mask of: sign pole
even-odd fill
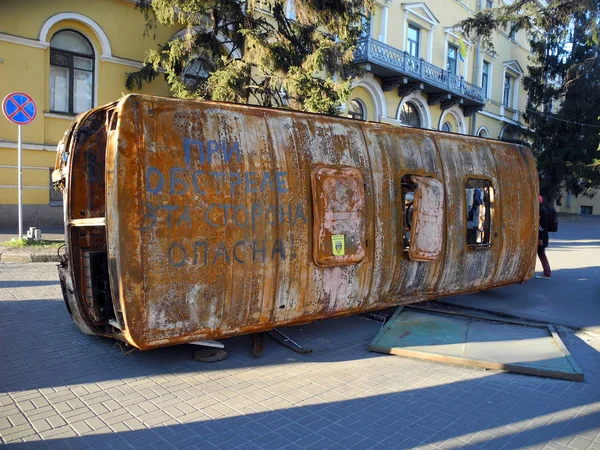
[[[18,231],[19,239],[22,239],[23,222],[22,209],[22,126],[18,124],[18,227],[19,227]]]
[[[18,228],[18,233],[19,239],[22,239],[23,225],[22,196],[22,125],[26,125],[30,123],[35,119],[37,112],[37,108],[33,99],[27,94],[20,92],[14,92],[7,95],[2,102],[2,111],[7,119],[11,122],[18,125]]]

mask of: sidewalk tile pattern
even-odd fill
[[[323,321],[286,330],[294,339],[313,350],[311,355],[299,355],[267,339],[263,358],[254,358],[251,353],[251,338],[244,336],[223,340],[231,357],[219,363],[203,364],[190,359],[196,347],[187,345],[126,354],[111,340],[83,335],[74,326],[62,301],[55,264],[0,264],[0,443],[10,447],[139,449],[199,448],[207,449],[379,449],[394,448],[453,449],[457,447],[495,449],[600,449],[600,337],[560,329],[562,338],[585,373],[585,382],[581,383],[447,365],[367,352],[367,346],[381,325],[360,316]]]

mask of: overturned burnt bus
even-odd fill
[[[54,184],[64,192],[66,255],[58,271],[67,307],[78,327],[86,333],[115,338],[142,349],[263,331],[279,327],[481,290],[529,279],[534,271],[537,240],[538,187],[536,166],[529,148],[480,138],[318,115],[238,105],[129,95],[118,102],[81,114],[59,144]]]

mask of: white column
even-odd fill
[[[465,81],[467,81],[468,69],[469,54],[470,46],[469,46],[465,44],[466,48],[466,50],[463,65],[463,77]],[[478,83],[474,79],[474,84]],[[459,51],[460,53],[460,49],[459,47]]]
[[[447,69],[448,55],[448,41],[449,37],[448,33],[445,33],[444,40],[444,56],[441,68],[445,70]]]
[[[402,48],[404,51],[408,51],[407,44],[407,32],[409,24],[408,21],[408,13],[407,11],[403,9],[404,17],[404,22],[403,20],[404,26],[403,35]]]
[[[389,4],[389,0],[388,0],[383,7],[381,13],[381,23],[380,34],[378,38],[379,41],[385,43],[387,42],[387,28],[388,20]]]
[[[501,105],[500,112],[500,116],[504,116],[505,109],[504,102],[504,95],[506,72],[506,67],[504,67],[501,82],[501,87],[502,85],[501,91],[501,95],[500,102],[502,106]]]
[[[488,68],[488,86],[486,94],[486,97],[489,92],[490,99],[493,91],[493,65],[490,61]],[[483,58],[481,63],[482,71],[483,69]],[[481,79],[480,82],[481,84]]]
[[[518,121],[519,117],[519,111],[518,113],[519,103],[518,104],[519,97],[520,81],[520,77],[516,77],[518,78],[514,78],[513,85],[514,92],[513,93],[513,102],[512,107],[515,111],[514,115],[513,116],[513,120]]]
[[[432,26],[430,30],[429,29],[428,44],[427,61],[432,64],[433,45],[433,41],[435,29],[435,26]]]

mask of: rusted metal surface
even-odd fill
[[[366,237],[365,216],[365,193],[363,177],[358,169],[347,167],[343,168],[323,167],[317,166],[312,171],[312,192],[314,217],[313,224],[313,257],[316,264],[321,267],[326,267],[355,264],[361,261],[365,255]]]
[[[531,151],[520,146],[476,138],[301,113],[219,103],[189,101],[132,95],[80,118],[60,147],[66,155],[58,154],[56,178],[64,177],[69,261],[63,273],[69,273],[73,291],[66,303],[78,302],[86,326],[98,334],[122,339],[141,349],[267,330],[282,326],[377,309],[521,281],[533,276],[537,238],[537,174]],[[468,179],[489,180],[494,194],[487,199],[491,243],[477,246],[467,243],[468,198],[465,189]],[[405,204],[411,204],[413,230],[405,234]],[[85,124],[91,124],[87,139],[73,138]],[[92,214],[81,218],[81,204]],[[103,182],[90,186],[98,173]],[[71,192],[84,185],[83,194]],[[408,190],[404,179],[414,180]]]
[[[412,261],[435,261],[439,256],[441,252],[444,232],[443,228],[444,208],[444,191],[442,183],[434,178],[412,176],[412,182],[417,185],[414,196],[414,208],[419,211],[419,215],[415,214],[412,221],[412,238],[414,241],[409,250],[409,256]]]

